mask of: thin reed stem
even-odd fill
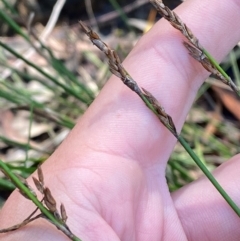
[[[201,170],[207,177],[214,186],[226,201],[231,207],[238,216],[240,217],[240,209],[226,192],[221,186],[215,178],[207,168],[198,157],[185,140],[180,134],[177,138],[178,140],[185,149],[189,154],[194,161]]]
[[[14,20],[10,17],[2,10],[0,10],[0,18],[9,25],[12,29],[26,40],[29,42],[30,40],[29,36],[25,33],[22,30]]]
[[[183,137],[178,134],[173,121],[171,117],[166,113],[164,109],[159,103],[155,97],[149,92],[143,88],[140,88],[137,83],[124,68],[121,63],[117,53],[113,50],[105,43],[101,40],[97,33],[87,26],[80,20],[80,24],[83,30],[95,46],[99,48],[107,57],[109,61],[109,67],[111,72],[122,80],[122,82],[138,95],[152,112],[156,115],[163,125],[172,133],[185,149],[194,161],[212,183],[218,191],[234,211],[240,217],[240,210],[239,208],[230,197],[224,190],[211,173],[205,166],[186,142]]]
[[[8,51],[18,58],[22,60],[27,64],[35,69],[40,73],[49,79],[54,83],[59,86],[63,89],[68,93],[75,97],[84,103],[88,104],[84,98],[83,99],[79,93],[78,93],[73,89],[69,88],[65,85],[63,84],[55,78],[43,70],[35,64],[32,62],[28,60],[18,53],[8,46],[2,42],[0,40],[0,46],[1,46]]]

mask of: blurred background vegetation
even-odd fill
[[[25,177],[29,176],[57,147],[63,140],[80,117],[98,94],[110,75],[106,58],[90,42],[82,32],[78,23],[80,19],[90,25],[101,34],[102,39],[118,52],[123,60],[138,40],[159,18],[156,12],[147,0],[59,0],[0,0],[0,145],[0,159],[7,162],[9,167],[17,173]],[[183,128],[182,134],[211,171],[216,167],[240,151],[240,100],[226,87],[212,78],[208,78],[199,91],[192,109]],[[175,190],[197,178],[202,175],[191,159],[182,147],[177,144],[167,166],[166,175],[171,191]],[[240,60],[240,49],[237,45],[223,62],[222,66],[238,85],[240,80],[239,68]],[[15,187],[0,173],[0,206]],[[181,0],[166,0],[165,4],[173,9],[180,4]]]

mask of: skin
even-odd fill
[[[84,241],[99,240],[123,241],[168,240],[225,240],[240,240],[240,220],[206,178],[202,178],[172,194],[169,193],[164,174],[167,162],[176,142],[175,138],[162,125],[137,96],[113,76],[110,79],[97,98],[63,143],[43,165],[46,185],[50,188],[55,199],[65,205],[69,218],[67,222],[72,231]],[[124,62],[124,66],[137,82],[153,94],[172,117],[179,132],[191,106],[198,89],[208,75],[201,65],[191,58],[182,44],[184,38],[164,20],[160,20],[139,42]],[[203,46],[220,62],[240,38],[240,0],[196,0],[185,2],[175,10],[198,37]],[[43,220],[39,220],[18,231],[0,235],[0,239],[5,241],[20,240],[54,240],[63,241],[68,239],[54,227]],[[239,173],[240,163],[240,156],[236,156],[215,170],[214,175],[236,203],[240,206],[240,177]],[[34,208],[30,201],[23,198],[18,192],[14,192],[8,200],[0,213],[0,228],[8,227],[22,221]]]

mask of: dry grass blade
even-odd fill
[[[231,89],[239,95],[240,95],[240,90],[235,84],[229,76],[224,76],[219,69],[218,67],[213,64],[213,59],[206,55],[209,55],[205,49],[200,45],[199,41],[189,28],[186,25],[175,12],[170,10],[162,1],[163,0],[149,0],[154,7],[155,7],[159,14],[163,16],[172,26],[178,30],[187,38],[190,43],[184,43],[184,46],[189,50],[189,54],[198,61],[200,62],[205,69],[214,75],[219,79],[225,84],[229,85]]]

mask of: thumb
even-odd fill
[[[209,181],[204,177],[188,185],[177,191],[172,195],[175,206],[184,229],[188,237],[188,240],[192,240],[196,241],[201,240],[215,240],[222,241],[228,240],[235,241],[239,240],[240,234],[240,219],[229,206],[226,202]],[[239,207],[240,204],[240,191],[239,187],[240,179],[239,175],[240,163],[240,155],[237,155],[227,162],[223,164],[214,171],[214,175],[219,182]]]

